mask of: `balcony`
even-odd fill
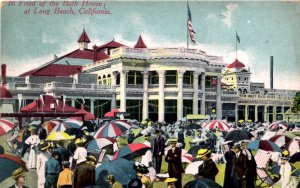
[[[157,84],[149,84],[148,87],[150,89],[155,89],[159,87],[159,85]]]
[[[62,90],[79,91],[96,91],[106,89],[111,89],[111,87],[110,85],[106,85],[88,84],[84,84],[68,83],[64,83],[50,82],[52,83],[47,83],[44,88],[46,91],[53,90]]]
[[[143,85],[141,84],[128,84],[127,83],[126,88],[131,89],[143,89]]]
[[[217,88],[205,88],[205,92],[212,92],[213,93],[217,92]]]
[[[237,91],[234,91],[222,90],[222,95],[237,95],[238,94]]]
[[[183,84],[183,88],[186,89],[193,89],[193,85],[189,84]]]
[[[178,88],[177,84],[165,84],[165,86],[163,87],[168,88]]]
[[[40,84],[26,83],[14,82],[16,83],[9,84],[9,90],[18,90],[31,91],[35,91],[42,92],[44,89],[44,84]]]

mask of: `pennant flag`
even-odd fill
[[[187,21],[188,29],[191,41],[195,44],[196,43],[195,39],[195,35],[197,33],[193,30],[192,23],[191,11],[190,10],[189,5],[187,5],[188,11],[188,19]]]
[[[236,39],[238,42],[239,43],[240,43],[240,39],[236,31]]]

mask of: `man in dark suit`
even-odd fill
[[[234,151],[236,155],[235,168],[235,187],[243,188],[247,188],[247,177],[251,174],[251,170],[249,169],[249,165],[247,156],[242,152],[240,144],[235,144],[234,147]]]
[[[164,153],[165,145],[165,141],[163,137],[161,136],[161,132],[158,128],[155,133],[156,133],[156,137],[154,141],[154,146],[153,144],[154,148],[153,154],[155,161],[155,167],[156,173],[160,173],[162,161],[162,156]]]
[[[214,162],[211,158],[211,150],[205,149],[199,149],[198,151],[197,158],[199,158],[203,160],[203,162],[198,168],[198,176],[210,179],[213,181],[215,181],[215,177],[218,173],[219,171]]]
[[[22,169],[24,168],[19,167],[21,168],[19,168],[14,171],[13,170],[12,177],[15,180],[15,184],[9,187],[10,188],[14,188],[18,187],[23,188],[30,188],[24,185],[25,183],[26,172]]]
[[[226,188],[235,188],[234,182],[235,172],[235,167],[236,155],[234,151],[233,150],[233,145],[234,143],[232,141],[227,144],[229,148],[229,152],[228,150],[225,154],[226,163],[224,181],[223,187]]]
[[[93,156],[91,155],[87,157],[87,161],[79,163],[76,167],[74,171],[73,186],[75,188],[82,188],[90,186],[94,186],[96,185],[95,166],[97,162],[96,158]]]
[[[182,186],[182,174],[184,171],[182,166],[181,155],[181,149],[177,147],[176,148],[177,140],[176,138],[172,138],[174,139],[170,139],[169,141],[171,145],[171,149],[168,150],[165,160],[168,164],[168,169],[169,177],[172,178],[176,178],[177,180],[175,184],[176,184],[176,188],[181,188]]]

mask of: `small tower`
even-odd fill
[[[83,28],[83,33],[81,35],[78,40],[79,46],[79,47],[81,50],[85,50],[88,49],[88,43],[90,43],[90,40],[87,34]]]
[[[135,48],[147,48],[147,47],[144,42],[141,35],[140,35],[137,42],[134,47]]]

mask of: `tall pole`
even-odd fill
[[[236,33],[236,38],[235,36],[236,42],[236,60],[237,58],[237,30]]]
[[[188,18],[189,20],[188,13],[188,0],[187,1],[187,21],[186,19],[187,27],[187,50],[189,47],[189,36],[188,23]]]

